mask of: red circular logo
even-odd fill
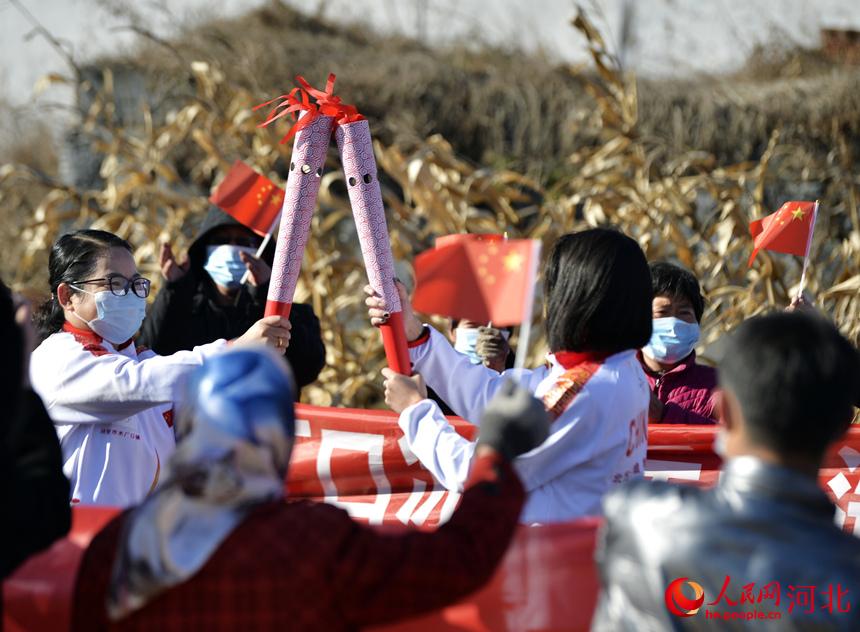
[[[687,617],[695,615],[699,610],[704,601],[704,591],[700,584],[693,581],[688,581],[687,576],[673,580],[668,586],[665,593],[665,599],[666,605],[669,611],[676,616],[683,617]],[[692,600],[684,594],[683,589],[685,584],[690,586],[695,594]]]

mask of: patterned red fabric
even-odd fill
[[[557,420],[570,406],[573,401],[593,375],[602,367],[601,363],[586,361],[573,365],[557,378],[555,382],[541,398],[552,421]]]
[[[110,352],[102,346],[94,344],[87,344],[82,347],[87,351],[98,357],[109,354]]]
[[[288,306],[292,303],[302,263],[302,257],[309,235],[321,180],[320,175],[324,167],[331,136],[332,118],[327,116],[316,116],[308,126],[297,132],[290,163],[270,282],[267,297],[266,317],[276,314],[288,316],[288,308],[285,313],[280,306]]]
[[[715,368],[695,363],[695,351],[675,367],[661,376],[650,369],[645,364],[640,350],[638,356],[653,392],[664,405],[664,413],[660,423],[684,424],[716,424],[714,393],[717,386],[717,373]]]
[[[227,539],[194,578],[157,597],[140,611],[112,626],[105,618],[105,596],[125,514],[112,521],[92,542],[81,563],[74,599],[72,632],[116,630],[169,632],[257,630],[352,630],[368,624],[388,622],[441,607],[469,594],[487,581],[510,542],[525,495],[513,470],[497,456],[477,457],[468,489],[451,520],[434,532],[406,531],[377,531],[353,521],[345,511],[326,504],[303,501],[269,503],[255,509]]]
[[[84,349],[96,356],[101,356],[110,353],[107,349],[102,346],[103,339],[94,332],[77,328],[66,321],[63,325],[63,331],[72,334],[76,341],[82,345]]]
[[[68,321],[63,324],[62,331],[67,333],[71,333],[77,342],[81,344],[85,350],[90,351],[94,355],[99,356],[111,353],[102,346],[103,338],[91,330],[80,329],[72,325]],[[129,340],[115,347],[118,350],[122,350],[131,345],[134,339]],[[147,350],[144,346],[137,349],[137,353]]]

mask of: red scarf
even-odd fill
[[[73,335],[76,341],[85,347],[84,348],[91,351],[100,349],[105,353],[109,352],[102,346],[103,338],[91,330],[85,330],[74,326],[70,322],[66,321],[63,325],[62,330]],[[133,338],[115,347],[117,351],[123,350],[133,342]]]
[[[555,383],[544,395],[542,400],[553,422],[565,412],[588,381],[602,365],[604,359],[612,354],[600,352],[581,352],[559,351],[554,354],[555,360],[566,370]]]

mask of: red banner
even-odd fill
[[[406,524],[427,528],[445,520],[456,507],[460,495],[441,489],[405,446],[394,414],[387,412],[301,406],[297,406],[297,437],[287,487],[290,495],[317,498],[343,507],[357,519],[374,524]],[[415,620],[381,628],[388,631],[587,630],[597,596],[599,582],[592,556],[599,519],[590,518],[569,523],[521,528],[495,576],[486,587],[459,604]],[[84,550],[95,533],[116,513],[114,509],[82,507],[74,509],[72,533],[47,551],[26,562],[3,586],[5,631],[67,631],[76,570]],[[720,459],[712,452],[715,427],[650,425],[646,474],[648,478],[705,485],[713,484],[719,476]],[[819,480],[838,508],[837,520],[845,530],[860,535],[860,428],[854,428],[829,452]],[[458,420],[453,423],[460,433],[471,438],[475,427]]]
[[[345,508],[354,518],[376,524],[410,524],[420,526],[435,526],[455,508],[460,494],[445,491],[420,464],[404,443],[394,414],[390,412],[315,407],[298,405],[297,443],[292,458],[288,486],[289,495],[320,498]],[[646,478],[711,486],[718,479],[721,460],[714,453],[712,447],[716,430],[715,426],[690,426],[653,424],[649,427]],[[838,522],[847,531],[860,535],[860,427],[852,429],[829,453],[820,474],[820,483],[838,507]],[[452,422],[460,434],[473,439],[476,427],[457,419]]]

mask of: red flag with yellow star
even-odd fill
[[[749,267],[760,249],[764,249],[787,254],[802,256],[806,255],[814,219],[814,211],[815,203],[806,201],[788,201],[778,211],[761,219],[750,222],[750,231],[754,241],[754,247],[748,263]]]
[[[465,241],[476,241],[498,242],[506,240],[506,235],[494,233],[461,233],[437,237],[434,244],[437,249]]]
[[[412,305],[418,311],[480,322],[492,322],[494,326],[504,327],[522,323],[524,319],[530,317],[540,244],[537,240],[501,240],[462,239],[420,254],[415,260],[416,288]]]
[[[265,236],[272,228],[280,212],[284,197],[284,191],[275,185],[267,178],[259,174],[243,162],[236,161],[224,179],[210,198],[211,202],[229,214],[235,219],[261,236]]]

